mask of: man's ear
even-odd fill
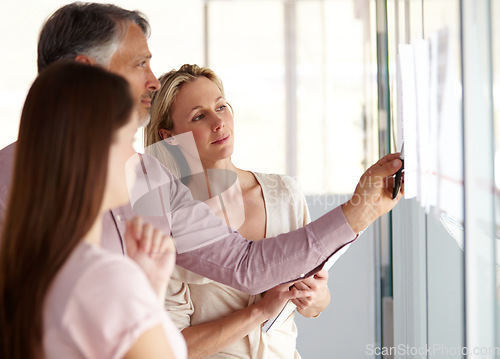
[[[75,56],[74,60],[78,62],[90,65],[95,65],[97,64],[95,60],[90,57],[89,57],[85,55],[80,55],[82,54]]]

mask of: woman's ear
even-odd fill
[[[174,138],[172,134],[170,131],[166,131],[168,130],[161,128],[163,129],[159,129],[158,133],[161,138],[166,141],[167,144],[172,145],[176,145],[178,144],[175,138],[175,135]]]
[[[171,136],[171,134],[165,129],[162,128],[158,130],[158,132],[159,136],[163,139],[165,139]]]

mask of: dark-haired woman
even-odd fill
[[[17,146],[13,179],[0,250],[0,357],[9,359],[48,358],[185,358],[186,352],[185,343],[163,310],[161,304],[175,260],[175,249],[172,240],[138,218],[129,223],[126,238],[129,258],[112,254],[100,247],[101,219],[103,212],[126,203],[128,199],[125,165],[134,154],[132,145],[138,121],[128,85],[124,79],[99,68],[75,63],[60,63],[47,67],[33,83],[24,105]]]

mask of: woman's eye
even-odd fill
[[[146,61],[142,61],[144,62],[140,62],[138,65],[138,67],[142,67],[141,68],[146,66]]]
[[[193,121],[198,121],[204,118],[204,115],[199,115],[195,117],[194,116]]]
[[[227,106],[225,105],[223,105],[219,107],[218,106],[217,111],[221,111],[225,109]]]

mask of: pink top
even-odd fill
[[[56,276],[50,288],[45,302],[43,340],[45,358],[122,358],[142,334],[149,329],[161,324],[176,358],[183,359],[188,356],[184,339],[165,312],[159,300],[141,269],[130,259],[121,255],[115,254],[82,241],[73,252]]]

